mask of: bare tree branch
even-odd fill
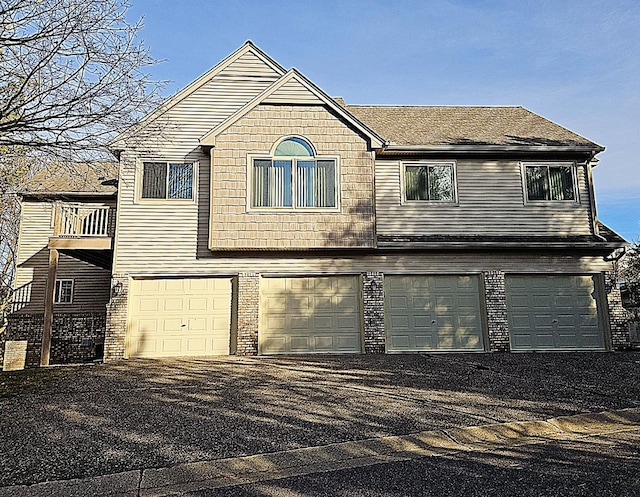
[[[0,271],[0,308],[7,288],[11,287],[15,270],[15,249],[18,235],[19,207],[16,197],[30,176],[46,167],[59,167],[66,162],[113,159],[105,147],[114,136],[132,126],[143,116],[160,105],[163,84],[152,79],[148,71],[156,62],[137,37],[142,26],[141,22],[131,24],[125,19],[129,0],[0,0]]]

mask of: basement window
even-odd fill
[[[55,283],[54,302],[56,304],[68,304],[72,303],[74,280],[72,279],[57,279]]]

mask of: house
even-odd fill
[[[105,359],[232,354],[365,353],[586,350],[608,350],[628,347],[630,334],[625,324],[611,319],[621,305],[619,291],[613,283],[610,254],[627,243],[597,220],[591,172],[603,147],[521,107],[348,106],[341,98],[332,98],[296,70],[286,70],[249,41],[111,144],[118,161],[117,196],[95,177],[94,191],[28,193],[24,195],[16,296],[28,285],[34,289],[9,319],[8,342],[28,344],[28,363],[77,360],[83,347]],[[90,314],[96,327],[76,324]],[[73,343],[60,353],[61,336]],[[98,221],[98,208],[108,212]]]

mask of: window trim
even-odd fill
[[[520,161],[520,170],[524,204],[527,205],[563,205],[580,204],[580,195],[577,165],[575,161]],[[527,167],[541,167],[570,167],[572,178],[572,184],[575,198],[566,200],[562,199],[538,199],[530,200],[527,181]]]
[[[400,192],[402,204],[424,204],[435,205],[452,206],[459,205],[457,181],[457,161],[453,160],[433,160],[419,159],[417,160],[403,160],[400,164]],[[452,200],[413,200],[407,199],[406,190],[406,166],[444,166],[452,167]]]
[[[74,298],[74,294],[75,284],[74,279],[68,278],[61,278],[55,280],[54,293],[54,304],[59,305],[64,305],[73,304]],[[61,301],[60,298],[61,294],[62,284],[67,282],[71,282],[70,301]]]
[[[276,141],[271,148],[268,154],[264,153],[248,153],[246,166],[247,170],[246,206],[247,212],[325,212],[339,212],[341,209],[340,157],[336,155],[319,155],[315,147],[309,140],[302,136],[296,135],[287,135]],[[254,160],[292,160],[291,174],[292,196],[292,206],[283,206],[257,207],[253,206],[253,180]],[[307,161],[311,160],[316,161],[329,160],[334,161],[335,165],[334,171],[335,199],[335,206],[331,207],[312,207],[296,206],[297,193],[296,188],[296,176],[297,166],[296,164],[298,160]],[[306,142],[310,147],[314,154],[313,156],[275,156],[274,154],[277,147],[283,142],[292,138],[297,138]]]
[[[197,179],[199,167],[199,161],[156,159],[144,158],[146,159],[139,159],[136,169],[136,201],[142,203],[163,203],[170,202],[173,204],[192,204],[197,202]],[[170,164],[190,164],[192,167],[192,198],[172,198],[168,197],[162,198],[144,198],[142,195],[143,191],[144,171],[144,163],[164,163],[167,168],[167,193],[169,189],[168,186],[169,177],[168,170]]]

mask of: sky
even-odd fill
[[[520,105],[606,147],[594,172],[599,219],[630,241],[640,238],[640,10],[640,0],[320,0],[131,0],[127,17],[132,23],[143,17],[143,27],[138,35],[160,63],[149,70],[155,79],[168,81],[165,95],[170,96],[207,71],[249,39],[288,70],[293,66],[330,95],[343,97],[348,104],[453,105]]]

